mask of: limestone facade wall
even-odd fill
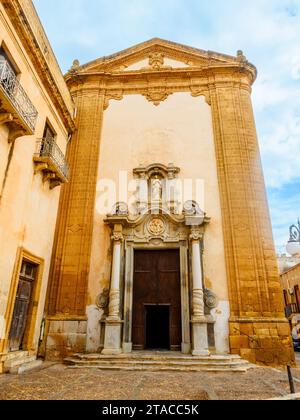
[[[172,163],[182,167],[182,175],[196,177],[199,173],[208,186],[206,190],[205,205],[208,216],[214,215],[214,234],[207,229],[207,241],[205,261],[206,280],[219,293],[226,313],[226,299],[228,293],[230,314],[228,338],[231,352],[242,356],[253,362],[271,365],[285,364],[294,360],[289,327],[284,315],[280,283],[259,149],[251,101],[251,87],[256,77],[256,70],[240,52],[234,57],[194,49],[158,39],[154,39],[117,54],[80,66],[75,65],[67,76],[67,82],[78,107],[77,134],[69,153],[73,168],[71,183],[65,187],[60,208],[49,298],[49,326],[64,321],[63,326],[50,335],[51,345],[48,349],[50,356],[86,349],[93,351],[98,342],[91,336],[99,334],[99,320],[94,303],[102,288],[108,285],[110,280],[112,246],[109,231],[97,213],[97,186],[102,177],[116,178],[116,171],[123,167],[130,173],[134,165],[145,164],[154,158],[168,165],[167,155],[172,156]],[[184,105],[192,116],[197,107],[197,100],[190,106],[192,99],[182,94],[205,98],[207,105],[199,100],[198,117],[192,125],[188,115],[180,128],[181,109]],[[191,134],[209,134],[204,143],[208,159]],[[73,322],[87,322],[85,334],[73,332]],[[181,147],[179,134],[184,133],[188,147]],[[211,121],[213,130],[214,152],[212,148]],[[150,111],[147,105],[158,107]],[[226,282],[223,261],[225,255]],[[191,146],[196,153],[192,157]],[[207,162],[214,157],[216,162]],[[191,159],[191,166],[185,159]]]
[[[203,197],[199,205],[211,220],[206,232],[204,244],[204,258],[205,286],[218,295],[219,305],[216,311],[219,325],[219,334],[226,335],[229,313],[225,308],[229,306],[227,279],[223,241],[222,221],[213,132],[211,109],[203,97],[193,98],[189,93],[177,93],[156,107],[140,95],[127,96],[120,102],[112,100],[104,115],[98,170],[97,189],[94,216],[93,239],[89,277],[88,300],[88,309],[97,315],[89,322],[95,326],[103,314],[96,307],[96,300],[105,288],[110,288],[110,279],[112,259],[111,250],[110,231],[104,222],[107,214],[103,214],[101,206],[101,181],[110,179],[117,187],[117,196],[121,187],[119,179],[120,171],[125,172],[129,184],[134,178],[133,169],[141,165],[146,166],[156,163],[167,165],[173,163],[180,168],[179,181],[191,180],[193,185],[193,194],[189,199],[196,200],[196,181],[203,183]],[[89,349],[96,351],[99,347],[100,336],[96,328],[90,328],[88,335]],[[219,347],[221,352],[228,352],[228,336]],[[114,206],[114,201],[108,207]]]

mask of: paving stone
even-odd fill
[[[189,373],[183,372],[117,372],[103,371],[96,369],[69,370],[65,365],[52,365],[43,369],[18,376],[12,375],[0,375],[0,400],[135,400],[206,400],[210,399],[231,400],[262,400],[283,397],[290,393],[286,369],[259,368],[251,370],[246,373],[236,373],[226,372],[222,373],[194,372]],[[295,380],[296,392],[300,392],[300,355],[298,355],[299,368],[293,369]]]

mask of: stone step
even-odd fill
[[[211,361],[199,360],[180,361],[168,360],[130,360],[132,359],[124,360],[105,360],[101,359],[97,360],[79,360],[75,358],[68,358],[64,360],[67,365],[90,366],[104,365],[113,366],[117,365],[120,366],[184,366],[188,367],[201,366],[211,366],[215,367],[232,366],[230,367],[239,366],[248,366],[249,364],[247,361],[241,360],[216,361],[210,360]]]
[[[28,355],[28,353],[22,357],[19,357],[6,361],[4,365],[5,370],[11,372],[11,370],[27,363],[33,362],[36,360],[36,356],[35,355],[31,356]]]
[[[28,356],[28,352],[26,351],[16,351],[18,352],[13,352],[0,356],[0,361],[5,361],[3,362],[7,363],[12,360],[23,359]]]
[[[15,367],[10,370],[11,375],[12,374],[16,374],[20,375],[24,373],[32,371],[39,368],[43,365],[43,361],[38,359]]]
[[[110,356],[98,354],[77,354],[64,360],[65,364],[72,369],[99,369],[117,371],[125,370],[126,371],[176,371],[195,372],[199,371],[218,372],[226,371],[237,372],[245,372],[254,367],[247,361],[243,360],[240,356],[234,355],[214,355],[203,357],[195,357],[187,355],[177,354],[172,353],[168,354],[164,353],[159,354],[155,353],[133,353],[131,354],[123,354],[115,356]]]
[[[112,371],[133,371],[166,372],[210,372],[214,373],[223,372],[234,372],[245,373],[253,366],[245,367],[231,367],[230,365],[221,367],[221,366],[212,367],[212,366],[198,366],[193,367],[181,366],[170,367],[172,366],[157,367],[152,365],[148,366],[131,366],[109,365],[103,365],[99,364],[94,366],[86,365],[88,366],[80,366],[76,365],[67,367],[70,369],[94,369]]]
[[[175,356],[171,356],[165,355],[166,356],[154,355],[143,355],[145,354],[137,355],[123,355],[111,356],[96,354],[74,354],[71,359],[86,361],[101,360],[121,361],[125,361],[129,360],[136,361],[156,361],[154,360],[163,361],[174,361],[178,362],[189,361],[196,361],[219,362],[238,361],[242,361],[241,357],[236,355],[218,356],[211,356],[199,357],[179,355]]]

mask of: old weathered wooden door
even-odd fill
[[[180,265],[179,250],[167,250],[165,251],[135,251],[134,276],[133,303],[133,348],[142,350],[148,348],[155,349],[180,350],[182,341],[181,310]]]
[[[9,351],[17,351],[22,349],[23,340],[28,318],[29,311],[32,293],[33,290],[36,272],[36,266],[26,262],[23,262],[19,280],[18,288],[15,303],[14,310],[10,332],[9,339]]]

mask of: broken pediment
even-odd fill
[[[83,74],[102,72],[109,72],[113,73],[124,72],[142,72],[140,71],[154,72],[165,71],[175,69],[182,69],[199,68],[223,65],[236,65],[242,62],[248,63],[246,59],[240,51],[236,57],[202,50],[171,42],[156,38],[149,41],[139,44],[128,49],[112,55],[95,60],[81,67],[77,61],[75,67],[73,66],[71,70]]]

